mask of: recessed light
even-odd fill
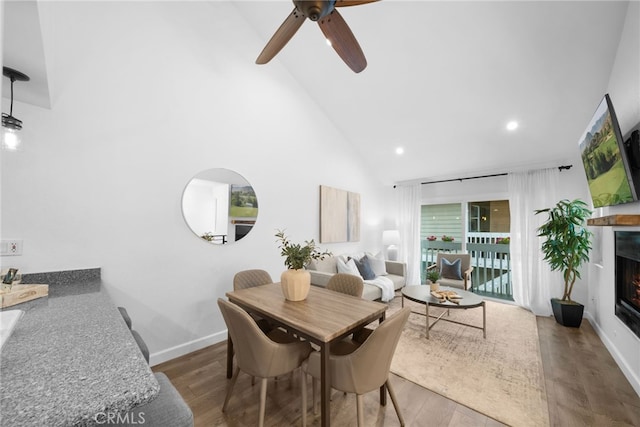
[[[404,148],[402,147],[397,147],[395,151],[397,155],[402,155],[404,152]]]
[[[512,131],[516,130],[517,129],[519,125],[517,121],[509,121],[506,126],[507,130]]]

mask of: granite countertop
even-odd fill
[[[110,413],[122,412],[153,400],[159,392],[159,385],[119,312],[101,285],[99,269],[25,276],[22,283],[49,283],[49,296],[7,308],[25,310],[24,315],[3,347],[0,356],[0,426],[75,426],[94,425]]]

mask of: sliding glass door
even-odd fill
[[[484,200],[466,202],[428,205],[423,205],[421,213],[421,246],[422,250],[421,265],[423,284],[426,267],[434,263],[438,252],[461,253],[470,253],[474,270],[472,274],[472,291],[481,294],[497,298],[512,300],[509,242],[510,216],[508,200]]]

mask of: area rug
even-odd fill
[[[517,306],[487,301],[487,338],[483,338],[482,331],[448,322],[440,321],[430,330],[430,340],[425,337],[425,316],[417,314],[411,314],[403,332],[393,359],[391,371],[395,374],[510,426],[549,426],[549,417],[535,315]],[[482,326],[482,308],[450,310],[450,319]],[[424,313],[425,306],[405,300],[405,306],[410,306],[414,312]],[[401,296],[390,303],[388,315],[401,308]],[[429,310],[434,314],[442,310],[434,307]]]

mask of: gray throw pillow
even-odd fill
[[[454,259],[456,260],[452,262],[445,258],[441,258],[441,264],[440,273],[441,277],[448,279],[463,280],[461,273],[461,258]]]
[[[353,259],[361,275],[364,280],[370,280],[375,279],[376,275],[373,271],[368,261],[366,256],[360,260],[352,258]]]

